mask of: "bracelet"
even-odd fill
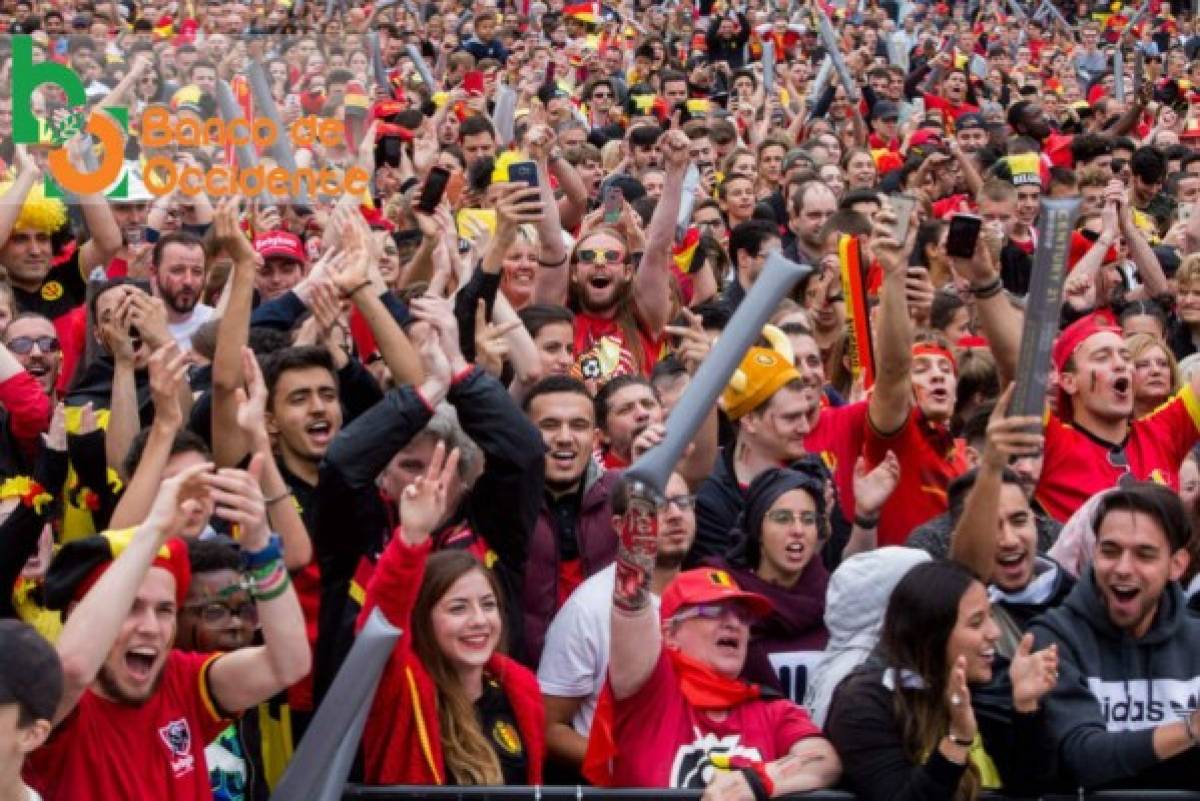
[[[877,528],[880,518],[879,513],[871,517],[866,517],[856,514],[853,521],[854,526],[865,530],[869,530]]]
[[[347,293],[347,297],[352,297],[360,290],[371,286],[372,282],[370,280],[366,280],[361,283],[353,288]]]
[[[952,731],[948,731],[947,738],[955,745],[965,748],[969,748],[973,746],[974,742],[974,738],[970,739],[958,738]]]
[[[981,286],[976,286],[972,285],[969,290],[974,297],[981,300],[990,298],[1000,293],[1003,289],[1003,284],[1000,277],[998,276],[991,281]]]
[[[243,566],[248,570],[253,571],[282,559],[281,541],[278,535],[272,534],[266,546],[260,550],[252,552],[243,550],[241,555]]]
[[[565,265],[571,256],[568,252],[562,259],[556,262],[545,262],[540,257],[536,260],[539,266],[550,268],[557,268]]]
[[[292,496],[292,492],[286,491],[279,495],[264,501],[264,506],[269,507]]]
[[[290,577],[280,558],[264,568],[251,574],[251,594],[253,599],[257,601],[267,601],[278,597],[284,593],[290,585]]]

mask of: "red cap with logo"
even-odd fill
[[[699,568],[682,572],[668,585],[661,598],[660,618],[667,621],[684,607],[710,603],[740,602],[756,617],[766,617],[772,613],[773,607],[767,598],[756,593],[742,590],[727,571],[714,568]]]
[[[292,260],[303,264],[307,263],[306,253],[299,237],[287,231],[276,230],[261,234],[254,238],[254,247],[257,253],[265,259],[272,258],[283,258]]]

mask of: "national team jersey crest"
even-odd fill
[[[174,775],[178,778],[187,774],[195,769],[195,757],[191,754],[192,742],[190,728],[185,718],[178,718],[159,728],[159,735],[168,750]]]
[[[689,744],[680,746],[676,752],[670,775],[670,787],[680,788],[704,789],[713,778],[715,771],[729,764],[730,759],[740,757],[752,762],[762,761],[761,753],[757,748],[743,746],[740,734],[730,734],[723,736],[710,732],[699,736]]]

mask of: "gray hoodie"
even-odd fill
[[[1038,650],[1055,641],[1059,647],[1060,675],[1058,685],[1044,701],[1046,724],[1066,780],[1085,787],[1193,788],[1200,779],[1200,749],[1193,748],[1172,759],[1160,763],[1153,750],[1153,730],[1159,726],[1181,720],[1200,705],[1200,619],[1187,612],[1185,597],[1175,581],[1164,590],[1154,622],[1145,636],[1137,640],[1113,626],[1095,584],[1094,573],[1089,567],[1061,606],[1036,619],[1031,626]]]

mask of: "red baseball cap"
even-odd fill
[[[756,593],[742,590],[727,571],[715,568],[699,568],[682,572],[668,585],[661,598],[660,619],[668,620],[684,607],[708,603],[741,602],[757,617],[766,617],[772,613],[773,607],[767,598]]]
[[[254,246],[257,253],[266,259],[275,257],[289,259],[302,264],[307,264],[306,253],[300,238],[288,231],[276,230],[255,236]]]
[[[1108,332],[1120,335],[1121,330],[1111,311],[1101,309],[1074,322],[1060,333],[1053,346],[1051,357],[1056,371],[1061,373],[1070,358],[1088,338],[1096,334]],[[1070,412],[1071,406],[1069,397],[1060,386],[1057,390],[1057,412],[1060,419],[1068,421],[1072,418]]]

